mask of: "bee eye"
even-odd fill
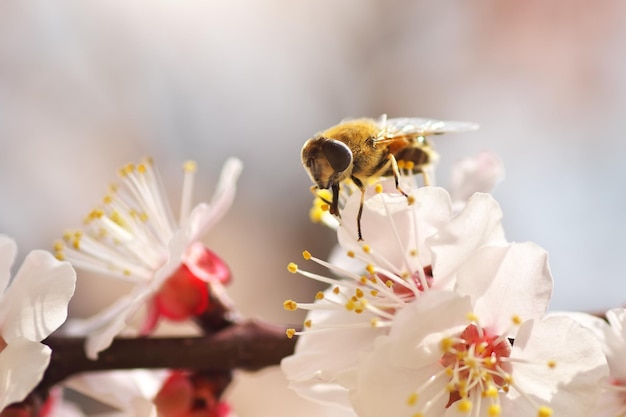
[[[346,170],[352,162],[352,153],[348,146],[342,142],[330,139],[323,143],[322,150],[324,155],[335,172],[342,172]]]

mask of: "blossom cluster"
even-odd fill
[[[327,262],[305,251],[303,260],[327,267],[329,275],[314,274],[292,262],[288,271],[328,284],[328,290],[316,294],[313,302],[284,301],[286,310],[309,310],[301,329],[290,329],[287,335],[298,338],[295,353],[280,364],[292,388],[306,398],[342,408],[361,417],[388,415],[414,417],[464,416],[475,417],[623,416],[626,412],[625,370],[619,355],[626,351],[623,308],[608,312],[608,322],[585,314],[547,313],[553,287],[547,252],[532,242],[507,242],[501,221],[503,214],[495,199],[488,193],[502,173],[496,157],[485,154],[463,161],[452,177],[451,191],[438,187],[416,187],[412,176],[401,177],[402,189],[411,191],[409,200],[397,193],[392,179],[382,179],[366,191],[362,220],[363,240],[358,240],[355,220],[360,203],[359,192],[342,196],[341,222],[336,222],[338,245]],[[317,204],[317,218],[323,221],[323,205]]]

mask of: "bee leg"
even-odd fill
[[[389,156],[391,164],[396,188],[398,192],[399,192],[409,200],[411,200],[410,199],[409,195],[405,192],[403,191],[399,185],[399,181],[400,173],[397,162],[393,154],[390,154]]]
[[[341,218],[339,211],[338,205],[339,201],[339,185],[340,184],[336,183],[332,185],[332,202],[330,202],[330,210],[329,208],[330,213],[338,217],[339,218]]]
[[[432,184],[431,183],[430,177],[428,173],[425,169],[421,169],[420,172],[422,174],[423,178],[424,186],[428,186]]]
[[[359,210],[357,216],[357,225],[358,241],[363,241],[362,235],[361,224],[361,220],[363,209],[364,203],[365,189],[362,182],[356,177],[352,176],[351,179],[360,190],[361,194]]]

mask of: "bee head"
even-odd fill
[[[302,162],[310,177],[319,189],[327,189],[346,178],[350,175],[349,169],[352,165],[353,157],[350,148],[343,142],[333,139],[318,136],[310,139],[305,143],[302,149]]]

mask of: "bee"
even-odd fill
[[[430,185],[430,180],[426,170],[436,161],[437,155],[427,137],[444,133],[477,130],[478,124],[454,121],[443,121],[421,118],[389,118],[384,115],[378,119],[362,118],[342,121],[341,123],[317,134],[305,142],[301,152],[302,163],[314,184],[310,190],[315,194],[318,189],[332,189],[332,200],[328,201],[330,213],[340,218],[339,207],[339,199],[340,183],[349,179],[361,190],[361,197],[357,220],[358,239],[362,241],[361,220],[366,186],[369,179],[381,176],[394,176],[396,189],[411,202],[409,196],[399,187],[399,174],[398,161],[406,161],[405,167],[415,174],[422,174],[425,185]]]

